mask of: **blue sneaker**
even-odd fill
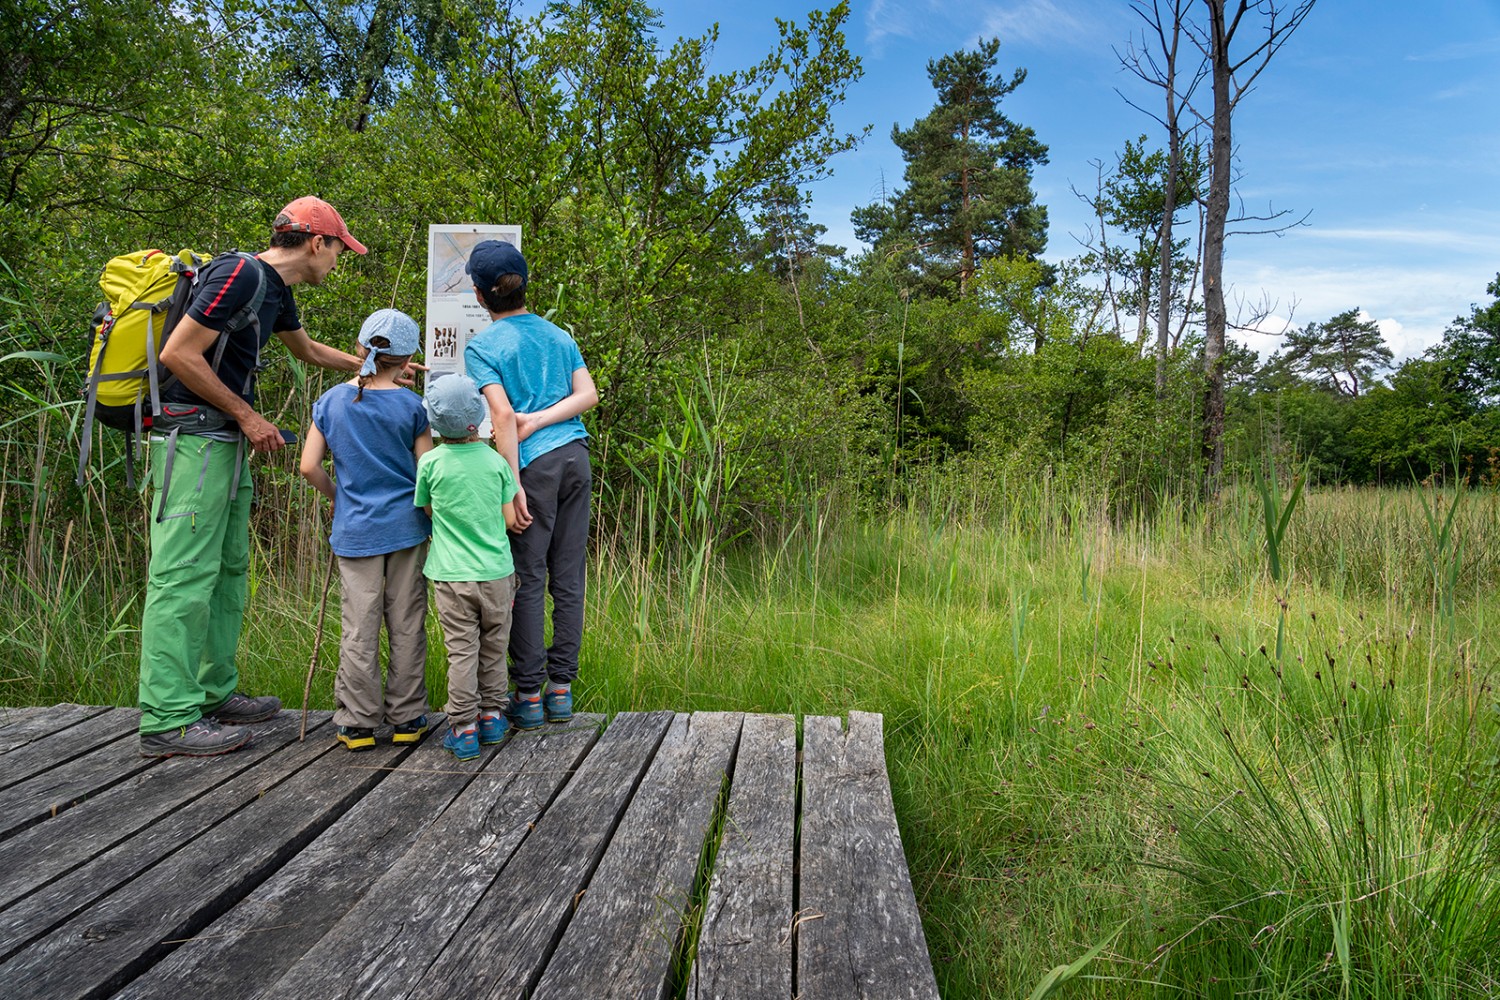
[[[521,698],[518,694],[512,693],[505,713],[511,726],[520,730],[527,731],[539,728],[544,724],[544,714],[539,694],[530,698]]]
[[[500,743],[504,740],[508,733],[510,725],[503,712],[496,712],[490,713],[482,712],[479,717],[478,730],[478,739],[480,744],[491,745]]]
[[[571,690],[562,690],[548,689],[543,695],[543,704],[545,712],[546,721],[550,723],[564,723],[570,721],[572,717],[572,699]]]
[[[465,761],[477,758],[480,754],[480,746],[475,728],[471,726],[462,731],[451,729],[443,739],[443,748],[451,753],[460,761]]]

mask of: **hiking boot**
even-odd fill
[[[476,758],[480,755],[480,746],[475,727],[471,726],[462,731],[451,728],[443,740],[443,748],[451,753],[460,761],[467,761]]]
[[[572,695],[570,690],[546,690],[542,697],[546,720],[550,723],[564,723],[570,721],[572,717]]]
[[[205,714],[222,723],[233,725],[240,725],[265,721],[277,715],[281,709],[281,701],[273,696],[251,697],[236,691],[219,707]]]
[[[511,726],[522,731],[527,731],[539,728],[544,724],[544,715],[540,695],[529,698],[523,698],[512,692],[505,714]]]
[[[214,756],[234,751],[250,743],[252,735],[248,729],[232,726],[223,726],[211,719],[202,718],[190,724],[171,731],[140,735],[140,756],[150,758],[180,756]]]
[[[480,744],[489,745],[501,743],[507,735],[509,730],[509,723],[502,712],[482,712],[479,717],[478,730],[478,739]]]
[[[393,730],[392,739],[393,744],[403,744],[418,743],[429,728],[425,714],[410,721],[396,725]]]
[[[343,744],[351,751],[361,751],[371,749],[375,746],[374,728],[366,727],[345,726],[340,725],[337,731],[337,741]]]

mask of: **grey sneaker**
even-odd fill
[[[209,718],[202,718],[189,725],[170,731],[140,735],[140,753],[142,757],[211,756],[232,752],[250,743],[252,735],[249,730],[234,726],[223,726]]]
[[[220,722],[233,726],[265,721],[275,716],[281,709],[281,701],[273,696],[251,697],[236,691],[221,706],[204,714]]]

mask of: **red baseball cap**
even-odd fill
[[[338,238],[350,249],[361,255],[367,254],[367,247],[353,237],[341,216],[330,204],[316,197],[307,196],[295,200],[286,205],[277,216],[273,225],[273,232],[301,232]]]

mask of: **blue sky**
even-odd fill
[[[1490,301],[1484,290],[1500,266],[1500,0],[1323,0],[1262,76],[1235,118],[1241,196],[1252,215],[1271,208],[1311,214],[1306,225],[1284,235],[1232,237],[1226,254],[1226,284],[1235,299],[1277,303],[1263,330],[1239,338],[1267,354],[1288,319],[1299,325],[1357,306],[1376,319],[1398,359],[1419,353],[1474,303]],[[857,249],[848,218],[852,208],[878,199],[882,185],[901,187],[904,163],[889,138],[892,124],[908,125],[931,109],[935,97],[926,74],[927,61],[997,35],[1001,73],[1024,66],[1029,77],[1003,106],[1012,119],[1032,127],[1050,148],[1050,162],[1038,170],[1034,186],[1050,213],[1049,259],[1074,256],[1091,217],[1070,189],[1092,189],[1095,159],[1111,163],[1126,140],[1144,133],[1160,145],[1156,123],[1126,104],[1117,89],[1154,109],[1160,98],[1122,70],[1115,54],[1142,25],[1125,0],[856,0],[845,33],[865,72],[835,116],[845,131],[874,125],[862,146],[833,160],[834,176],[812,187],[812,218],[828,228],[832,241]],[[659,0],[665,37],[700,34],[716,21],[722,29],[712,68],[722,71],[742,67],[767,54],[776,39],[775,17],[802,22],[814,5],[796,0],[735,4]]]

